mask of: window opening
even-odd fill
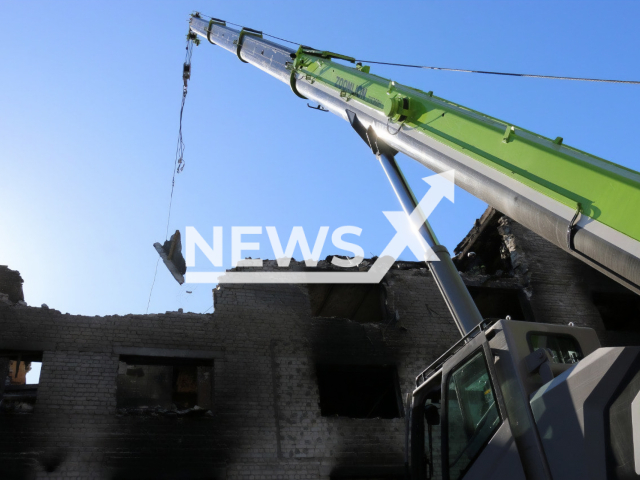
[[[484,319],[495,318],[505,319],[508,314],[513,320],[526,320],[520,299],[520,291],[516,289],[467,286],[468,289],[479,311]]]
[[[544,349],[548,352],[555,363],[573,364],[581,360],[583,357],[580,347],[576,339],[569,335],[564,335],[540,333],[534,333],[532,331],[529,335],[530,347],[532,352],[540,349]]]
[[[640,321],[637,320],[640,316],[640,296],[629,293],[612,293],[596,292],[592,294],[592,300],[599,312],[606,330],[610,331],[633,332],[640,332]]]
[[[30,369],[26,375],[26,384],[31,385],[35,385],[39,384],[40,374],[41,374],[42,362],[37,362],[33,361],[35,362],[31,362]]]
[[[401,405],[399,383],[395,366],[366,366],[344,365],[316,365],[320,398],[321,416],[340,416],[354,418],[396,418],[401,416]]]
[[[200,359],[161,357],[120,356],[117,380],[117,406],[119,414],[143,415],[148,414],[182,415],[211,414],[213,379],[213,361],[209,359]]]
[[[42,352],[10,352],[8,353],[0,353],[0,378],[3,378],[3,387],[0,391],[0,413],[32,413],[35,407],[42,363]]]
[[[383,289],[379,284],[310,284],[308,288],[312,314],[317,317],[330,317],[345,318],[364,323],[382,322],[385,318],[384,294]]]

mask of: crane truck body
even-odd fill
[[[413,480],[440,478],[445,480],[508,479],[640,479],[640,347],[601,348],[593,329],[500,319],[496,321],[482,319],[444,246],[439,245],[426,220],[418,233],[439,258],[426,260],[463,338],[418,376],[408,402],[407,473]],[[236,55],[240,61],[253,65],[288,85],[296,96],[318,102],[327,110],[348,121],[377,157],[407,214],[417,204],[393,156],[400,151],[438,173],[454,170],[456,184],[557,246],[640,295],[640,225],[633,216],[640,206],[640,173],[564,145],[562,137],[553,140],[438,97],[370,73],[370,68],[347,56],[302,46],[295,50],[265,39],[259,30],[230,28],[223,20],[193,14],[189,32]]]

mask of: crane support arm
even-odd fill
[[[438,97],[372,74],[368,66],[354,65],[354,58],[301,46],[295,50],[263,38],[261,32],[245,28],[239,31],[215,19],[208,21],[194,15],[189,22],[192,31],[287,84],[297,96],[318,102],[330,111],[348,121],[347,110],[354,112],[367,129],[370,125],[386,143],[438,173],[455,168],[455,184],[546,239],[634,291],[640,294],[640,223],[634,217],[640,207],[640,173],[565,145],[560,137],[553,140]]]

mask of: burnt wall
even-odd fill
[[[0,414],[0,479],[102,478],[107,479],[183,478],[188,479],[311,479],[383,477],[402,478],[404,458],[404,396],[413,389],[415,376],[460,338],[429,271],[419,263],[398,262],[374,290],[310,288],[305,285],[228,285],[214,289],[215,314],[205,315],[169,312],[165,314],[92,317],[67,315],[51,309],[28,307],[21,303],[0,303],[0,373],[17,354],[42,355],[42,372],[33,413]],[[595,328],[604,345],[640,344],[639,333],[618,330],[629,323],[616,323],[615,332],[602,318],[612,306],[595,304],[614,295],[628,295],[625,289],[501,214],[488,212],[463,244],[458,260],[465,282],[492,316],[492,290],[506,310],[529,321],[580,325]],[[322,414],[317,372],[342,366],[347,370],[365,372],[374,367],[394,374],[398,384],[398,405],[387,418],[367,418],[368,412],[353,414],[361,418]],[[198,376],[197,408],[181,408],[169,403],[170,391],[163,397],[145,375],[154,375],[167,385],[182,385],[195,395],[192,384]],[[117,395],[118,382],[127,384],[120,396],[142,390],[146,401],[128,402]],[[188,379],[177,380],[170,372],[184,372],[185,365],[192,369]],[[633,312],[634,297],[624,307]],[[206,375],[207,391],[199,388]],[[295,262],[291,268],[304,268]]]
[[[306,285],[230,285],[217,289],[214,315],[176,313],[97,317],[73,316],[50,309],[16,305],[0,307],[0,359],[15,351],[41,351],[43,363],[34,413],[0,415],[0,478],[114,478],[248,478],[338,478],[343,471],[350,476],[384,471],[391,478],[404,470],[404,399],[399,397],[399,416],[392,418],[353,418],[321,415],[316,365],[372,365],[393,367],[402,397],[413,388],[415,375],[459,337],[427,269],[391,270],[384,280],[384,312],[356,319],[314,316]],[[211,358],[213,380],[211,408],[207,415],[166,409],[124,412],[117,404],[116,388],[119,374],[129,371],[122,358],[163,356]],[[144,374],[136,366],[130,375]]]
[[[640,307],[637,295],[582,262],[514,221],[508,220],[508,234],[513,245],[513,252],[521,271],[522,280],[528,287],[529,301],[536,321],[546,323],[573,324],[595,329],[603,346],[617,346],[640,345]],[[603,316],[607,307],[599,304],[601,298],[610,300],[613,308],[611,315],[623,325],[614,325]]]
[[[640,345],[640,297],[496,210],[488,208],[469,233],[456,248],[454,260],[480,309],[487,316],[509,314],[512,318],[545,323],[567,324],[571,322],[578,326],[595,328],[603,346]]]

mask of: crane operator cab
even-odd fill
[[[417,377],[410,408],[410,472],[413,480],[540,479],[640,479],[640,364],[640,347],[601,348],[595,331],[588,328],[506,320],[482,322]]]

